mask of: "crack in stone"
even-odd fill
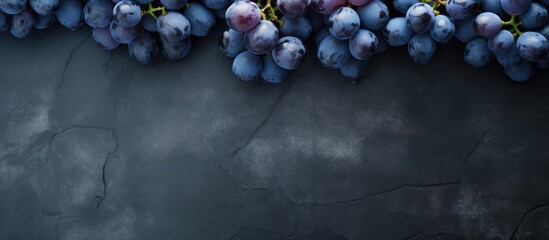
[[[487,135],[491,132],[493,128],[491,128],[489,129],[483,133],[479,139],[475,144],[466,157],[462,165],[462,172],[463,172],[470,159],[477,151],[482,142]]]
[[[239,154],[241,150],[242,150],[247,147],[250,143],[255,137],[258,132],[271,120],[274,114],[278,108],[280,104],[284,98],[288,93],[290,91],[294,84],[294,80],[292,80],[287,84],[280,90],[279,94],[276,99],[274,104],[272,104],[269,110],[264,118],[260,123],[254,130],[250,136],[244,144],[238,148],[231,154],[231,158],[232,158]]]
[[[526,217],[531,213],[549,206],[549,202],[547,203],[543,203],[538,205],[531,208],[525,212],[523,214],[520,220],[517,224],[512,234],[509,239],[510,240],[514,239],[521,225]]]
[[[410,240],[422,235],[424,234],[422,232],[418,232],[414,234],[404,238],[403,240]]]
[[[83,39],[71,50],[69,55],[65,63],[65,65],[62,73],[61,80],[58,84],[56,90],[59,90],[64,82],[65,78],[65,74],[70,62],[71,61],[73,56],[83,45],[86,41],[91,35],[91,33],[90,33]]]
[[[293,231],[287,235],[286,236],[282,236],[282,237],[277,239],[277,240],[281,240],[288,239],[294,236],[297,231],[295,227],[294,227]]]

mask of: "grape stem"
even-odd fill
[[[438,0],[423,0],[420,2],[429,3],[433,1],[434,1],[434,3],[432,7],[433,11],[435,15],[439,15],[441,13],[438,10],[439,7],[441,6],[445,6],[447,2],[446,1]]]
[[[152,2],[148,4],[148,8],[147,10],[143,10],[141,11],[141,15],[147,15],[147,14],[152,16],[153,18],[157,19],[157,17],[155,14],[155,12],[161,11],[162,16],[163,15],[166,15],[167,13],[165,6],[163,6],[155,8],[153,7]]]
[[[263,20],[268,20],[272,22],[277,23],[281,28],[284,24],[284,20],[278,18],[278,17],[275,12],[276,8],[271,5],[271,0],[266,0],[266,3],[260,10],[261,15]],[[258,5],[262,5],[262,1],[258,1]]]
[[[510,30],[515,38],[517,38],[524,33],[520,31],[518,27],[522,25],[522,22],[520,21],[517,22],[516,17],[515,15],[511,15],[511,18],[508,22],[502,21],[502,26],[510,26],[511,28]]]

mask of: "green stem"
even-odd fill
[[[263,20],[268,20],[275,23],[280,24],[278,25],[283,26],[284,22],[283,20],[279,19],[277,15],[276,14],[276,9],[271,4],[271,0],[266,0],[266,4],[260,10],[261,15]]]
[[[502,21],[502,26],[508,26],[511,28],[510,30],[513,35],[515,38],[519,37],[523,33],[518,27],[522,25],[522,22],[520,21],[517,22],[516,17],[515,15],[512,15],[510,20],[506,22],[504,21]]]
[[[142,10],[141,14],[143,15],[147,15],[147,14],[152,16],[153,18],[157,19],[157,15],[156,17],[155,12],[161,11],[162,16],[163,15],[167,14],[166,9],[165,11],[165,6],[163,6],[155,8],[153,7],[152,2],[148,4],[148,9],[146,10]]]

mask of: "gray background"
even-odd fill
[[[374,58],[363,84],[353,85],[336,71],[320,67],[312,50],[303,66],[292,74],[290,80],[278,86],[240,82],[231,73],[231,60],[220,53],[216,42],[221,26],[207,38],[194,39],[192,53],[182,61],[172,62],[165,60],[146,66],[133,62],[124,46],[110,52],[103,51],[94,43],[88,28],[75,32],[55,27],[23,40],[4,35],[0,42],[0,239],[307,239],[314,240],[357,239],[549,239],[549,73],[540,71],[528,84],[515,84],[506,78],[502,68],[495,63],[484,69],[473,69],[463,62],[463,45],[440,46],[432,63],[426,66],[415,65],[403,47],[394,49]]]

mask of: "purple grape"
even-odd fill
[[[133,1],[129,0],[124,0],[117,3],[113,9],[112,13],[114,22],[121,26],[126,27],[132,27],[138,25],[141,20],[141,9],[139,5]]]
[[[455,33],[455,26],[453,23],[447,16],[443,15],[437,15],[435,18],[435,23],[431,29],[430,34],[433,39],[439,43],[447,43],[454,37]]]
[[[17,14],[24,10],[26,6],[27,1],[25,0],[0,0],[0,10],[8,14],[13,15]]]
[[[32,9],[39,15],[45,16],[48,15],[53,15],[58,9],[60,2],[60,0],[29,0],[29,3]]]
[[[523,58],[529,61],[536,61],[541,59],[545,57],[549,52],[549,42],[544,36],[537,32],[525,32],[517,39],[516,43],[518,54]]]
[[[347,78],[354,79],[358,79],[364,77],[365,74],[369,64],[369,60],[358,60],[354,58],[351,57],[344,63],[339,68],[342,75]]]
[[[244,42],[244,37],[242,32],[239,32],[233,29],[229,29],[221,33],[219,40],[219,46],[221,51],[227,56],[231,57],[235,57],[246,49]]]
[[[246,0],[239,0],[241,1],[234,2],[227,10],[225,14],[227,23],[229,27],[241,32],[245,32],[252,29],[258,25],[261,19],[261,15],[259,7],[253,2]]]
[[[283,17],[282,19],[284,20],[284,25],[280,28],[280,32],[282,36],[294,36],[300,38],[301,40],[305,40],[311,36],[312,32],[312,27],[310,21],[305,17],[299,17],[294,19],[288,18]]]
[[[185,0],[160,0],[160,3],[165,6],[167,10],[179,10],[183,8],[186,4],[189,1]]]
[[[415,63],[420,64],[426,64],[431,62],[433,56],[436,50],[436,42],[431,38],[430,34],[426,33],[416,33],[410,40],[408,44],[408,52],[410,56],[411,56]]]
[[[90,27],[95,28],[103,28],[109,26],[113,18],[113,14],[112,10],[114,6],[113,2],[109,0],[91,0],[85,5],[84,10],[84,20]]]
[[[532,3],[532,0],[501,0],[501,5],[504,11],[510,15],[520,15],[527,11]]]
[[[311,7],[311,0],[278,0],[277,3],[277,7],[278,9],[285,17],[290,18],[295,18],[303,16],[308,12]]]
[[[322,14],[330,14],[336,10],[346,5],[346,0],[312,0],[312,6],[315,11]]]
[[[419,33],[423,33],[427,32],[431,29],[435,22],[435,16],[432,7],[425,3],[419,3],[412,5],[406,14],[406,20],[408,25],[414,32]]]
[[[532,76],[534,71],[533,66],[534,65],[530,62],[525,60],[521,60],[518,64],[506,66],[504,68],[506,75],[514,81],[517,82],[524,82],[529,80]]]
[[[478,37],[478,34],[475,32],[473,23],[476,18],[477,17],[473,17],[468,19],[455,21],[455,37],[460,41],[464,43],[467,43]]]
[[[36,17],[35,24],[36,22],[36,29],[46,29],[53,25],[53,24],[55,21],[55,16],[53,15],[47,15],[45,16],[39,15],[34,16]]]
[[[135,38],[128,46],[129,53],[132,58],[140,63],[144,64],[148,64],[155,60],[158,57],[160,49],[159,44],[155,36],[149,32],[144,31]]]
[[[231,0],[202,0],[203,3],[207,8],[215,10],[223,9],[229,6],[232,2]],[[224,16],[224,12],[223,10],[223,14]]]
[[[191,38],[189,37],[180,42],[177,44],[172,44],[166,41],[162,38],[160,38],[161,42],[161,54],[166,58],[170,60],[179,60],[185,58],[190,52],[192,45]]]
[[[395,17],[390,20],[383,30],[383,34],[384,38],[390,46],[402,46],[407,44],[409,40],[413,37],[414,33],[412,29],[407,25],[405,17]]]
[[[19,38],[24,38],[28,37],[33,34],[36,29],[35,20],[35,14],[30,10],[24,10],[12,16],[11,17],[11,24],[10,31],[13,36]]]
[[[485,39],[481,38],[477,38],[467,44],[464,51],[464,56],[465,62],[474,67],[479,68],[488,65],[493,58],[494,58],[494,54],[488,49],[488,45]]]
[[[318,47],[323,40],[328,36],[332,36],[330,32],[329,31],[328,27],[324,27],[316,33],[315,39],[315,43],[317,47],[318,49]]]
[[[264,55],[262,58],[262,68],[260,74],[263,79],[265,83],[272,84],[277,84],[285,80],[289,75],[290,71],[280,67],[278,64],[277,65],[271,55]]]
[[[261,20],[259,24],[256,27],[249,31],[244,33],[244,42],[246,47],[251,53],[258,54],[263,54],[267,53],[272,50],[277,43],[279,39],[279,32],[276,26],[270,21],[265,20]]]
[[[471,17],[476,14],[479,8],[480,8],[481,0],[448,0],[445,8],[448,15],[455,19],[467,19]]]
[[[339,39],[348,39],[355,35],[358,30],[359,30],[360,26],[360,19],[357,13],[352,8],[346,7],[342,7],[337,10],[330,15],[328,25],[331,34],[335,37]]]
[[[503,53],[499,54],[496,55],[497,59],[500,64],[501,65],[505,67],[506,66],[517,65],[522,59],[518,53],[518,51],[515,45],[514,44],[507,53]]]
[[[371,0],[347,0],[347,3],[351,4],[350,5],[358,7],[361,6],[368,4]]]
[[[106,50],[110,50],[114,49],[119,46],[120,43],[113,38],[110,31],[109,27],[104,27],[106,28],[94,28],[92,32],[92,36],[95,41],[97,45]]]
[[[373,0],[367,4],[357,8],[357,12],[360,18],[361,27],[373,31],[377,31],[381,30],[386,26],[390,19],[390,15],[389,10],[386,5],[386,4],[379,0]]]
[[[5,13],[1,11],[0,12],[0,33],[3,33],[8,31],[10,26],[10,15]]]
[[[109,27],[111,35],[112,35],[113,39],[120,43],[127,44],[128,44],[139,34],[141,30],[139,26],[139,25],[132,27],[125,27],[118,25],[113,21]]]
[[[488,46],[491,51],[495,54],[497,55],[504,54],[508,52],[513,48],[515,47],[515,43],[514,42],[515,40],[511,32],[507,30],[502,30],[496,34],[488,39]]]
[[[296,69],[301,65],[304,60],[306,56],[306,49],[301,40],[295,37],[287,36],[280,39],[279,40],[276,46],[272,49],[271,54],[275,62],[281,67],[288,70],[292,70]]]
[[[151,32],[157,32],[157,19],[156,19],[149,14],[145,14],[147,15],[143,15],[141,20],[141,24],[144,29]]]
[[[173,11],[169,11],[166,15],[163,15],[157,18],[157,31],[162,38],[171,44],[178,44],[184,41],[188,37],[190,36],[191,32],[191,28],[190,24],[188,20],[185,16],[178,12]]]
[[[233,73],[242,81],[252,81],[258,78],[260,75],[262,67],[262,58],[248,51],[244,51],[236,56],[237,57],[233,60],[232,69]]]
[[[191,28],[191,34],[195,36],[205,36],[209,34],[215,24],[216,19],[213,13],[207,8],[200,3],[195,3],[190,4],[183,12],[183,13],[187,18],[190,24]]]
[[[373,56],[378,45],[378,40],[374,33],[368,30],[364,29],[360,29],[355,36],[349,39],[349,50],[351,55],[355,58],[359,60],[369,59]]]
[[[480,14],[474,19],[473,26],[475,31],[479,36],[484,37],[490,37],[494,35],[500,31],[502,26],[502,22],[499,16],[493,13],[489,12],[485,12]]]
[[[56,13],[56,17],[58,22],[70,30],[74,31],[82,27],[84,23],[83,5],[81,0],[63,0],[60,4],[59,8]]]
[[[349,51],[349,47],[347,41],[337,39],[331,35],[329,35],[321,42],[317,50],[317,57],[322,65],[328,68],[336,69],[342,66],[351,56]]]
[[[524,28],[530,30],[536,29],[546,25],[549,21],[549,17],[546,8],[542,5],[538,3],[532,3],[530,7],[526,12],[521,15],[520,14],[520,19]]]
[[[503,17],[505,14],[501,5],[501,1],[499,0],[483,0],[481,4],[481,8],[483,12],[491,12],[497,14],[498,16]]]

